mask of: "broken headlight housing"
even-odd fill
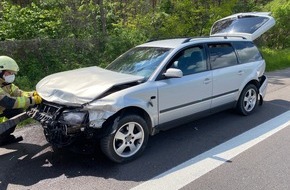
[[[84,123],[87,118],[88,113],[84,111],[67,110],[65,110],[65,112],[64,110],[60,116],[59,121],[62,123],[69,125],[73,125],[73,126],[77,125],[78,126]]]

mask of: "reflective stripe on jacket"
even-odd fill
[[[29,97],[32,96],[32,92],[26,92],[19,89],[16,85],[12,84],[5,85],[4,80],[2,79],[0,79],[0,86],[1,84],[0,93],[0,114],[2,114],[5,109],[11,109],[24,108],[24,109],[35,104],[34,100],[31,98]]]

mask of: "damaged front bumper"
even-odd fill
[[[115,112],[109,111],[112,107],[107,105],[105,106],[88,105],[80,107],[69,107],[56,104],[44,101],[40,104],[27,110],[27,115],[32,118],[40,122],[44,130],[44,134],[48,142],[54,146],[60,148],[72,144],[79,136],[84,137],[87,139],[93,139],[103,136],[104,133],[106,133],[102,127],[104,122]],[[100,106],[105,110],[97,111]],[[92,110],[89,108],[93,108]]]
[[[85,105],[81,107],[67,107],[60,105],[44,101],[43,103],[32,108],[27,111],[28,116],[40,122],[43,126],[47,126],[58,125],[65,126],[67,135],[74,131],[83,131],[88,127],[96,129],[102,128],[104,122],[111,116],[117,112],[115,107],[110,105],[110,104],[102,102],[95,102]]]
[[[89,103],[83,106],[83,109],[88,111],[89,115],[89,127],[91,127],[97,129],[98,129],[102,128],[103,124],[108,118],[117,113],[120,109],[121,108],[117,106],[118,104],[114,101],[116,100],[98,100]]]
[[[64,128],[63,132],[65,136],[66,135],[72,135],[78,132],[79,132],[83,131],[88,122],[88,113],[87,111],[83,111],[78,108],[69,108],[50,103],[46,102],[29,109],[27,112],[27,115],[32,118],[40,122],[44,128],[53,127]]]
[[[60,148],[72,144],[76,139],[79,136],[84,132],[86,127],[88,124],[88,111],[83,111],[79,108],[66,107],[50,103],[44,101],[43,103],[27,110],[27,115],[32,118],[40,122],[44,130],[44,134],[48,142],[54,146]]]

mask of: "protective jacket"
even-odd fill
[[[12,83],[13,84],[7,84],[1,77],[0,80],[0,114],[2,114],[5,109],[13,109],[24,108],[24,109],[29,107],[35,105],[35,100],[32,98],[31,97],[33,93],[34,92],[27,92],[20,90],[17,86]]]

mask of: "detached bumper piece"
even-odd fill
[[[0,124],[0,135],[4,133],[11,128],[16,126],[19,123],[24,120],[28,118],[28,116],[25,112],[20,114],[16,116],[15,116],[12,118],[11,118],[8,120]]]
[[[15,135],[10,135],[8,131],[9,131],[9,129],[13,128],[20,122],[28,118],[28,116],[25,112],[13,117],[6,121],[0,124],[0,146],[1,146],[18,142],[23,140],[22,136],[18,137],[13,136]]]
[[[9,136],[4,137],[6,138],[0,138],[0,146],[2,146],[14,143],[19,142],[23,140],[23,137],[22,136],[18,137],[16,137],[13,135],[9,135]]]

